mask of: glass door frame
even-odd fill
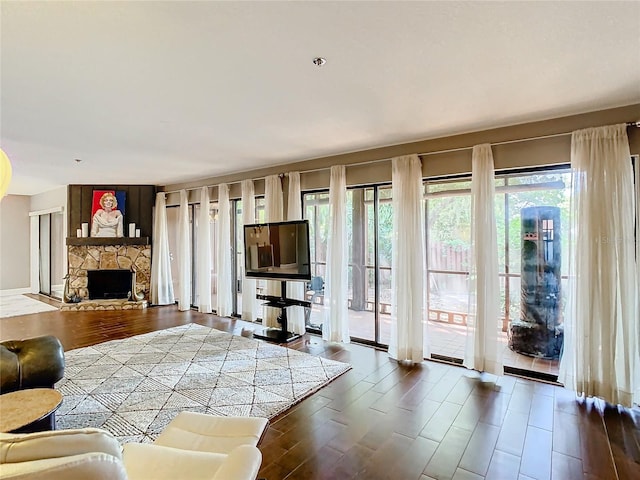
[[[31,260],[30,275],[30,286],[31,292],[57,299],[62,299],[64,287],[64,278],[68,269],[67,263],[66,228],[65,207],[55,207],[53,208],[29,213],[31,227],[30,256]],[[46,273],[48,285],[47,291],[43,291],[42,284],[43,267],[46,267]],[[54,283],[54,276],[58,270],[60,274],[59,283]],[[43,218],[47,219],[47,229],[43,228]],[[59,297],[55,293],[54,286],[59,288]],[[43,258],[43,245],[46,250],[46,257]],[[55,232],[59,232],[57,238],[53,236]]]
[[[237,265],[238,246],[239,236],[244,240],[243,231],[238,231],[238,229],[243,228],[244,224],[242,220],[242,210],[238,211],[238,205],[241,205],[242,199],[240,198],[230,199],[231,210],[230,233],[231,237],[232,273],[232,280],[231,284],[232,292],[232,317],[241,318],[242,314],[242,306],[238,299],[238,294],[242,293],[241,288],[243,278],[240,277]],[[260,217],[264,215],[264,195],[254,195],[254,213],[255,223],[260,223]],[[241,209],[245,209],[244,204]]]
[[[44,214],[38,216],[39,222],[39,255],[40,259],[39,264],[39,293],[48,296],[52,296],[52,271],[51,264],[52,250],[51,246],[52,240],[52,221],[51,214]]]
[[[230,225],[231,247],[232,262],[231,263],[231,283],[230,287],[232,291],[232,310],[231,317],[241,317],[241,303],[239,306],[238,295],[242,293],[241,288],[241,279],[238,275],[238,234],[239,234],[238,230],[243,224],[241,220],[242,210],[240,212],[240,220],[239,218],[238,205],[241,205],[241,199],[230,199]]]
[[[509,279],[522,277],[521,272],[510,272],[510,249],[509,234],[511,221],[509,215],[509,193],[523,189],[521,184],[510,184],[508,179],[539,174],[570,173],[570,165],[565,163],[542,167],[515,169],[496,171],[494,175],[494,181],[503,181],[501,186],[496,185],[496,195],[504,194],[503,206],[505,210],[503,219],[496,218],[496,222],[504,221],[504,265],[499,265],[499,277],[505,281],[504,289],[505,299],[504,306],[501,306],[499,314],[508,333],[510,321],[512,320],[511,313]],[[436,177],[422,179],[425,186],[425,228],[428,229],[429,213],[428,199],[434,194],[429,194],[428,183],[447,182],[470,182],[471,178],[469,173],[448,177]],[[554,382],[558,379],[556,375],[535,370],[519,368],[511,365],[504,365],[505,373],[511,373]],[[458,364],[462,364],[463,358],[452,357],[432,352],[431,359]],[[543,183],[533,184],[535,189],[545,190],[561,188],[555,182]],[[438,270],[432,270],[427,262],[426,278],[428,291],[430,287],[429,277],[431,273],[445,273]],[[470,194],[471,190],[470,189],[450,189],[452,195]],[[429,256],[429,240],[430,236],[427,229],[425,250]],[[566,280],[568,275],[563,274],[561,279]],[[451,273],[464,273],[455,271]],[[431,306],[428,301],[427,307]]]
[[[365,270],[372,268],[374,273],[374,295],[373,302],[374,340],[357,337],[350,333],[350,338],[357,343],[363,344],[386,350],[388,345],[380,342],[381,331],[380,324],[380,290],[379,231],[379,206],[380,204],[379,193],[380,188],[391,188],[391,182],[386,182],[378,184],[370,184],[353,186],[347,187],[347,191],[360,189],[364,191],[370,188],[373,192],[373,199],[369,201],[364,200],[364,204],[373,203],[374,222],[373,254],[374,262],[373,266],[367,263],[369,259],[365,257]],[[306,195],[321,194],[329,194],[329,189],[315,189],[302,191],[301,196],[304,218],[306,213],[307,205],[305,201]],[[326,262],[317,262],[317,247],[314,246],[314,251],[316,256],[312,260],[313,265],[324,264],[326,269]],[[309,240],[315,242],[318,237],[317,223],[314,223],[312,230],[315,234],[315,238]],[[320,334],[322,333],[320,329],[310,328],[307,324],[307,331],[311,333]],[[364,233],[368,235],[368,229],[365,223]],[[314,221],[317,221],[317,214],[314,212]],[[349,269],[354,266],[350,262]],[[318,274],[316,269],[312,275]],[[352,227],[347,224],[346,228]],[[317,208],[317,204],[313,207]]]

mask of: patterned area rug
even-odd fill
[[[110,431],[123,443],[131,441],[144,442],[152,441],[175,415],[184,410],[220,415],[259,416],[272,418],[327,384],[352,367],[347,364],[318,357],[250,338],[236,336],[196,324],[190,324],[66,352],[65,378],[55,385],[65,399],[56,414],[58,428],[100,427]]]

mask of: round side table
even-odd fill
[[[62,395],[58,391],[48,388],[37,388],[33,389],[24,389],[0,395],[0,432],[27,433],[31,432],[55,429],[55,412],[62,403]]]

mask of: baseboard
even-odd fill
[[[24,288],[10,289],[0,290],[0,296],[5,297],[3,296],[19,295],[27,293],[31,293],[31,291],[30,287],[26,287]]]

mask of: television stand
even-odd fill
[[[273,328],[265,328],[259,333],[253,333],[255,338],[281,343],[287,343],[299,338],[303,335],[293,333],[288,331],[287,314],[286,309],[291,306],[300,306],[310,308],[312,304],[308,301],[292,299],[286,297],[286,281],[281,281],[281,296],[264,295],[258,294],[256,298],[262,300],[266,300],[265,306],[280,308],[281,312],[277,319],[281,326],[281,329]]]

